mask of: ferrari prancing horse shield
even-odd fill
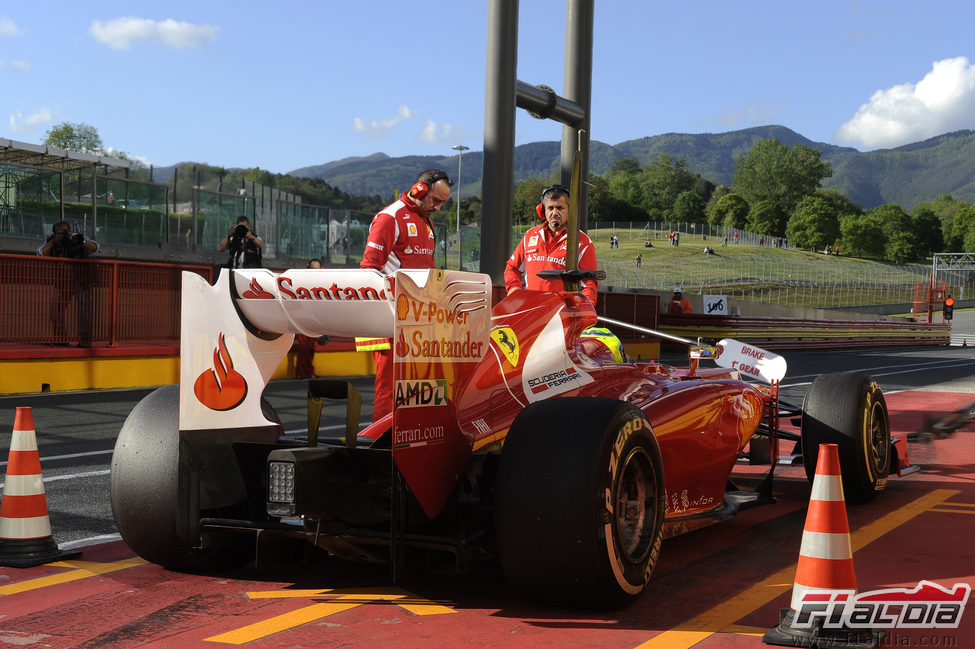
[[[512,328],[506,326],[497,328],[491,331],[490,336],[497,346],[502,352],[507,360],[513,367],[517,367],[519,359],[519,347],[517,338]]]

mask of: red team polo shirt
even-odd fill
[[[545,291],[564,292],[562,280],[544,280],[535,273],[544,270],[565,270],[565,261],[567,241],[567,231],[563,229],[554,234],[543,224],[529,229],[507,262],[505,272],[505,288],[510,291],[514,287],[521,287],[524,276],[525,288]],[[597,266],[593,243],[585,233],[579,232],[579,270],[595,270]],[[583,293],[595,307],[598,282],[594,278],[581,281]]]
[[[370,227],[364,254],[360,267],[378,269],[388,276],[399,269],[421,269],[434,268],[435,235],[432,222],[418,213],[417,208],[406,196],[405,191],[400,199],[386,207],[374,217]]]

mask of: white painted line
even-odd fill
[[[106,475],[110,474],[110,469],[71,474],[61,475],[43,478],[43,482],[46,483],[56,481],[73,479],[89,477]],[[0,489],[3,489],[5,483],[0,483]]]
[[[73,541],[58,544],[59,549],[66,550],[113,541],[121,540],[121,535],[117,533],[90,537]]]
[[[51,461],[65,459],[71,459],[81,457],[109,454],[113,453],[112,449],[107,450],[93,451],[72,454],[68,454],[53,456],[49,456],[40,458],[41,462]],[[5,466],[8,461],[0,462],[0,466]]]

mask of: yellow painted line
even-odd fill
[[[294,590],[268,591],[247,592],[246,594],[249,599],[307,598],[322,596],[329,592],[333,589],[296,589]]]
[[[742,592],[738,595],[671,629],[666,631],[639,645],[636,649],[688,649],[709,637],[734,625],[739,620],[791,589],[794,584],[796,564],[792,564]],[[851,545],[854,553],[922,513],[929,511],[961,492],[957,490],[938,489],[933,491],[863,527],[851,534]]]
[[[269,636],[358,606],[364,602],[356,601],[343,603],[331,602],[315,604],[231,631],[204,639],[204,641],[238,645],[243,644]]]
[[[102,563],[83,561],[60,561],[47,564],[52,566],[76,568],[70,571],[46,576],[6,585],[0,587],[0,596],[15,594],[70,582],[90,577],[104,574],[145,564],[146,561],[138,557],[134,557],[114,562]]]
[[[204,639],[205,641],[239,645],[263,638],[313,621],[363,605],[379,601],[391,601],[403,608],[417,615],[433,615],[455,613],[453,609],[419,597],[405,590],[393,588],[348,591],[344,590],[318,589],[309,589],[251,592],[246,593],[250,599],[293,598],[309,598],[339,595],[334,600],[318,603],[237,629]]]
[[[975,510],[962,509],[958,509],[944,508],[941,507],[930,510],[933,512],[940,513],[953,513],[960,514],[975,515]]]

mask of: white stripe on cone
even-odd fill
[[[35,432],[32,428],[31,430],[14,430],[12,435],[10,451],[37,451],[36,438]]]
[[[32,475],[8,475],[5,480],[3,492],[3,496],[27,496],[45,494],[42,475],[38,474]]]
[[[844,497],[841,476],[835,475],[831,475],[815,474],[810,496],[810,500],[826,501],[844,501]]]
[[[805,531],[804,529],[800,550],[802,556],[820,559],[837,560],[847,560],[852,558],[851,544],[849,535],[845,533],[828,533]]]
[[[52,532],[50,526],[49,517],[46,515],[42,516],[21,518],[0,518],[0,539],[12,540],[15,539],[26,539],[45,538],[51,536]]]

